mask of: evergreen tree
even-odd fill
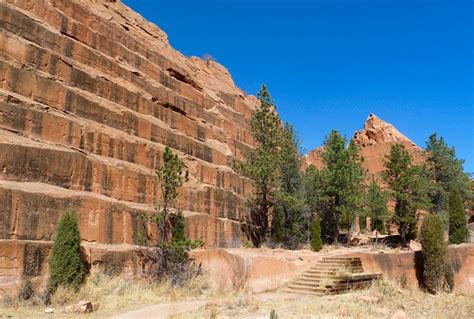
[[[311,164],[306,170],[303,176],[303,180],[306,205],[313,214],[318,214],[321,216],[331,216],[330,210],[332,207],[332,200],[327,191],[329,182],[328,173],[326,169],[319,170]],[[320,218],[321,230],[322,228],[321,237],[325,242],[334,242],[334,230],[337,226],[333,218]]]
[[[293,130],[292,126],[286,123],[282,130],[282,136],[280,150],[280,182],[279,190],[276,194],[276,201],[273,212],[272,221],[272,237],[273,241],[282,243],[286,248],[295,249],[305,240],[304,235],[307,228],[307,220],[309,211],[305,205],[303,192],[302,177],[300,172],[301,162],[301,156],[299,150],[299,142],[296,135]]]
[[[250,130],[255,142],[255,148],[245,153],[245,161],[235,165],[236,170],[252,180],[255,188],[255,196],[249,202],[250,214],[245,226],[247,233],[255,246],[258,247],[263,242],[268,239],[270,234],[269,217],[276,201],[276,194],[279,189],[281,181],[280,176],[280,153],[282,137],[282,133],[281,122],[275,110],[275,106],[265,85],[263,85],[258,95],[260,103],[259,107],[254,111],[250,120]]]
[[[460,244],[469,241],[469,232],[467,226],[465,212],[461,196],[458,190],[454,188],[451,192],[448,203],[449,219],[449,242],[453,244]]]
[[[319,217],[314,217],[312,222],[311,235],[311,248],[315,251],[319,251],[322,249],[321,230],[320,220]]]
[[[179,155],[173,153],[169,147],[166,147],[163,153],[163,163],[156,171],[157,176],[160,184],[161,200],[157,205],[158,214],[150,218],[155,220],[159,226],[160,232],[160,243],[165,243],[168,239],[170,224],[169,216],[170,208],[176,204],[177,190],[180,187],[188,180],[188,172],[185,168],[185,163],[177,156]]]
[[[427,153],[427,159],[433,174],[433,178],[435,182],[430,189],[429,193],[432,204],[432,211],[436,213],[444,213],[447,209],[449,193],[455,189],[459,190],[463,201],[472,199],[474,197],[468,186],[469,180],[469,176],[463,172],[463,165],[464,161],[457,159],[454,147],[449,147],[445,142],[442,136],[438,139],[436,132],[428,138],[426,149]]]
[[[185,228],[185,218],[181,211],[177,213],[172,215],[172,227],[173,225],[172,232],[172,238],[173,242],[178,243],[182,243],[186,241]]]
[[[305,170],[303,177],[303,181],[305,197],[305,201],[309,208],[313,212],[320,212],[328,209],[330,199],[326,192],[327,187],[328,183],[328,179],[326,170],[318,170],[315,166],[311,165]]]
[[[325,166],[323,175],[326,179],[325,199],[329,199],[329,204],[326,210],[322,212],[321,216],[323,220],[323,224],[329,225],[333,225],[332,234],[333,239],[338,241],[339,229],[344,228],[349,230],[357,214],[361,212],[363,199],[362,194],[364,174],[356,145],[352,140],[346,149],[346,138],[342,136],[336,131],[332,131],[326,138],[323,146],[324,150],[322,156]]]
[[[390,188],[392,198],[395,200],[395,211],[394,217],[395,221],[398,225],[403,244],[406,245],[407,241],[416,237],[416,216],[417,210],[429,208],[430,205],[427,191],[429,183],[429,178],[426,167],[413,165],[411,157],[407,150],[400,144],[396,144],[391,147],[390,154],[386,157],[385,168],[383,176]]]
[[[381,233],[385,233],[385,223],[387,219],[388,215],[387,200],[388,202],[388,194],[373,180],[368,189],[367,196],[367,211],[368,215],[371,219],[372,223],[372,228],[377,231]]]
[[[422,226],[420,237],[422,246],[423,266],[423,283],[425,287],[429,292],[434,293],[438,292],[447,285],[451,286],[450,277],[450,267],[447,261],[447,246],[444,240],[444,226],[442,220],[436,215],[432,215],[426,217]]]
[[[280,162],[281,185],[280,187],[281,191],[291,194],[301,194],[302,190],[302,185],[301,166],[302,160],[300,152],[300,142],[291,124],[285,123],[281,133]]]
[[[75,213],[71,212],[66,212],[60,220],[57,226],[52,249],[52,254],[50,258],[49,272],[50,270],[49,287],[52,293],[59,285],[67,288],[77,289],[84,279],[85,273],[85,269],[80,257],[80,246],[81,240]]]

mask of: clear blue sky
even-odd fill
[[[458,156],[466,160],[465,171],[474,172],[474,99],[473,64],[474,2],[450,0],[442,1],[386,1],[220,0],[124,0],[125,3],[156,24],[168,34],[171,45],[185,54],[201,56],[207,53],[229,69],[237,85],[250,94],[255,94],[262,83],[266,83],[276,103],[281,117],[295,126],[306,150],[310,150],[320,145],[325,135],[333,128],[350,137],[362,125],[370,112],[391,123],[422,148],[431,132],[437,132],[456,148]]]

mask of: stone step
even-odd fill
[[[353,283],[366,280],[371,280],[378,279],[378,277],[370,275],[371,274],[363,274],[365,275],[354,277],[342,277],[332,278],[328,277],[326,278],[310,279],[302,277],[300,277],[294,280],[293,283],[313,284],[317,284],[324,283],[329,285],[330,284],[352,283]]]
[[[359,261],[360,261],[360,257],[323,257],[321,261],[329,261],[342,262]]]
[[[349,267],[358,266],[362,266],[362,263],[360,262],[344,262],[339,263],[333,262],[321,262],[317,264],[321,266],[334,267]]]
[[[337,289],[341,289],[345,288],[359,285],[372,282],[374,278],[360,278],[362,279],[343,281],[314,282],[306,281],[308,282],[302,281],[295,281],[288,285],[288,287],[294,287],[316,288]]]
[[[360,265],[348,265],[350,266],[344,265],[340,266],[326,265],[320,264],[322,265],[317,265],[310,268],[310,270],[323,270],[342,269],[362,269],[362,266]]]
[[[341,293],[353,289],[369,287],[374,280],[381,278],[381,274],[371,273],[364,273],[360,258],[356,257],[326,257],[318,264],[312,267],[286,286],[285,291],[289,292],[304,293],[308,293],[318,295]]]
[[[344,269],[311,269],[307,271],[307,273],[312,274],[328,274],[347,273],[359,273],[363,272],[363,269],[362,268]]]
[[[367,280],[373,280],[381,278],[379,274],[367,274],[361,273],[363,274],[358,274],[354,276],[347,277],[343,276],[333,277],[324,277],[318,278],[308,277],[304,274],[293,281],[292,283],[310,284],[313,285],[324,283],[326,285],[339,284],[354,283]]]
[[[308,281],[323,280],[330,280],[328,279],[335,280],[345,280],[349,277],[341,275],[337,276],[333,275],[316,275],[312,274],[304,273],[294,280],[297,280],[301,278]],[[360,275],[358,274],[364,275],[364,273],[363,273],[352,274],[354,275]]]

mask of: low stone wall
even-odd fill
[[[200,263],[211,279],[211,283],[220,290],[241,289],[253,292],[261,292],[275,289],[283,285],[292,280],[296,276],[309,268],[322,257],[322,254],[315,253],[307,250],[293,251],[288,251],[280,249],[270,250],[248,249],[209,249],[192,251],[192,255],[198,263]]]
[[[36,291],[41,291],[46,287],[49,271],[49,260],[52,243],[43,241],[4,240],[0,240],[0,297],[6,295],[13,296],[17,294],[22,285],[25,278],[30,279]],[[84,243],[82,247],[82,258],[90,273],[100,272],[112,274],[120,274],[132,277],[140,274],[142,265],[140,261],[139,250],[137,247],[129,245],[105,245]]]
[[[382,273],[383,277],[390,280],[401,280],[405,276],[408,287],[418,287],[422,279],[423,265],[422,255],[420,251],[415,252],[411,251],[401,252],[392,252],[376,253],[364,252],[352,254],[361,258],[364,270],[367,272],[377,272]],[[456,290],[474,290],[474,243],[469,244],[453,245],[449,246],[448,251],[449,261],[454,271],[455,287]]]
[[[418,287],[421,280],[423,265],[420,252],[399,251],[379,252],[360,251],[353,253],[354,249],[343,248],[332,252],[316,253],[308,250],[290,251],[279,249],[272,250],[258,249],[201,249],[193,251],[191,255],[209,275],[213,285],[220,290],[240,289],[256,292],[272,290],[282,286],[315,264],[324,256],[360,256],[365,272],[381,273],[385,279],[398,281],[405,277],[408,287]],[[15,295],[21,287],[24,278],[30,278],[35,288],[40,291],[46,286],[49,271],[48,262],[51,250],[51,242],[37,241],[0,240],[0,292],[4,295]],[[140,276],[143,266],[139,247],[131,245],[109,245],[89,243],[83,243],[82,256],[91,273],[100,272],[132,277]],[[474,290],[474,243],[469,244],[453,245],[448,248],[449,260],[453,268],[456,290]]]

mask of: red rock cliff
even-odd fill
[[[246,213],[244,196],[251,191],[251,184],[232,170],[231,163],[241,157],[242,151],[253,145],[246,122],[257,102],[254,97],[248,96],[235,86],[227,70],[213,61],[206,62],[196,57],[188,58],[171,47],[164,32],[119,2],[84,0],[7,0],[0,3],[0,239],[51,240],[57,220],[67,210],[74,210],[80,215],[80,229],[84,241],[109,244],[133,243],[132,234],[142,226],[138,213],[153,210],[158,195],[154,169],[159,165],[163,148],[168,145],[180,154],[190,172],[190,181],[180,190],[178,203],[187,218],[188,232],[192,238],[202,238],[210,246],[236,245],[241,240],[240,219]]]

